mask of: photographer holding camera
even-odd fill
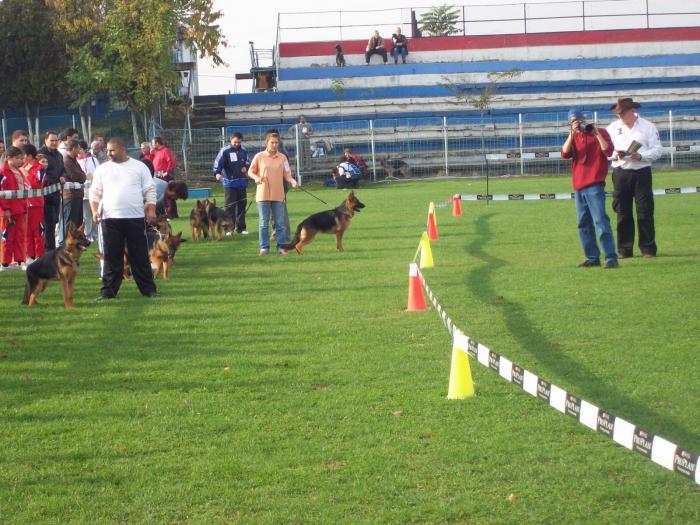
[[[605,269],[611,269],[619,266],[611,224],[605,210],[605,181],[608,171],[608,158],[613,152],[612,140],[606,130],[597,128],[593,123],[587,124],[583,112],[577,108],[571,108],[568,113],[570,131],[560,153],[563,159],[572,159],[572,177],[578,222],[578,232],[586,259],[577,266],[581,268],[600,267],[600,250],[596,241],[596,232],[605,257]]]

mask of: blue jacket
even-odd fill
[[[249,179],[246,173],[241,172],[242,167],[248,169],[250,165],[250,161],[246,150],[242,146],[235,150],[232,145],[228,145],[220,150],[214,162],[213,169],[214,175],[221,172],[223,185],[226,188],[233,188],[242,189],[247,187]]]

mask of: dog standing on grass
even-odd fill
[[[90,246],[90,241],[84,234],[84,224],[77,228],[70,222],[64,245],[54,250],[48,251],[28,266],[26,272],[27,282],[22,303],[31,306],[38,303],[36,298],[46,287],[50,280],[60,280],[64,304],[67,309],[74,308],[73,297],[75,282],[78,273],[80,256]]]
[[[282,247],[287,250],[293,248],[301,255],[303,255],[303,246],[312,242],[317,233],[322,233],[335,234],[336,238],[336,249],[340,252],[344,251],[342,243],[343,235],[348,228],[351,220],[355,213],[359,211],[366,206],[351,191],[343,202],[336,209],[319,212],[310,216],[301,222],[298,226],[294,237],[291,242]]]

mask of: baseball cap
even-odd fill
[[[571,108],[568,112],[568,121],[579,120],[583,120],[585,119],[583,111],[579,108]]]

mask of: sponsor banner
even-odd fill
[[[486,346],[467,336],[462,335],[461,330],[450,322],[451,330],[466,339],[466,352],[485,367],[495,371],[506,380],[518,386],[534,397],[541,399],[560,412],[575,418],[583,425],[610,438],[627,449],[634,450],[662,467],[677,472],[700,485],[700,469],[698,469],[698,455],[650,432],[646,431],[623,419],[615,416],[587,401],[579,398],[514,363],[505,357],[489,350]],[[422,273],[418,270],[422,282],[426,290],[429,290]],[[437,299],[431,294],[436,310],[439,305]]]
[[[575,198],[575,193],[541,193],[537,194],[499,194],[495,195],[489,194],[463,194],[458,197],[463,201],[513,201],[536,200],[571,200]],[[687,187],[665,188],[653,190],[653,194],[658,196],[665,195],[696,193],[700,193],[700,186],[696,187]],[[442,202],[440,207],[445,207],[452,202],[451,200]],[[611,198],[613,194],[612,192],[606,192],[606,196]]]

